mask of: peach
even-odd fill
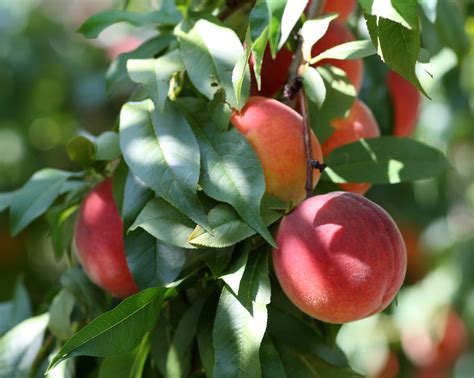
[[[421,329],[418,327],[406,330],[402,335],[402,345],[405,353],[415,365],[426,368],[427,371],[436,370],[442,370],[451,367],[466,348],[468,341],[468,336],[466,328],[462,319],[454,310],[450,309],[447,314],[443,322],[434,331],[426,329]]]
[[[275,59],[272,58],[269,46],[266,47],[262,63],[261,78],[261,89],[259,92],[257,85],[253,69],[256,60],[251,56],[249,63],[251,72],[251,95],[260,95],[266,97],[273,97],[277,92],[283,88],[288,79],[289,71],[293,57],[293,52],[283,47],[276,55]]]
[[[323,12],[326,13],[338,13],[338,18],[341,22],[345,22],[353,11],[356,6],[357,2],[356,0],[326,0]],[[308,9],[312,2],[312,0],[309,0],[308,4],[306,9]]]
[[[342,118],[334,119],[331,124],[335,131],[322,145],[323,156],[328,156],[334,149],[350,143],[355,142],[362,138],[374,138],[380,136],[380,129],[370,109],[361,101],[356,98],[346,118]],[[371,186],[371,183],[349,183],[345,184],[340,184],[340,187],[345,190],[362,195],[366,193]]]
[[[284,201],[299,203],[305,198],[306,167],[306,159],[303,135],[303,119],[296,111],[284,104],[273,99],[255,96],[250,98],[240,113],[236,111],[231,115],[231,122],[238,131],[247,138],[260,160],[265,178],[266,192]],[[322,155],[320,145],[314,133],[310,130],[313,156],[316,160],[322,161]],[[319,171],[314,171],[313,188],[319,179]]]
[[[421,97],[419,91],[407,80],[393,71],[389,71],[387,75],[387,86],[392,101],[394,117],[393,124],[393,135],[401,137],[408,137],[412,135],[415,129],[419,114],[421,102]]]
[[[337,20],[331,22],[327,32],[312,48],[312,57],[315,57],[326,50],[340,44],[355,41],[355,37],[354,36],[345,25]],[[341,69],[346,73],[348,78],[356,88],[357,92],[359,92],[361,88],[363,76],[363,63],[361,59],[346,60],[324,59],[315,64],[314,66],[332,65]]]
[[[119,297],[126,297],[137,292],[138,290],[127,265],[124,246],[122,221],[112,195],[112,179],[107,179],[91,190],[85,198],[81,206],[75,228],[75,241],[79,260],[90,280],[114,296]]]
[[[402,284],[406,269],[406,252],[402,237],[394,221],[381,207],[362,196],[346,192],[332,192],[327,194],[315,196],[303,202],[281,221],[276,237],[278,248],[274,249],[272,254],[275,273],[282,288],[288,297],[300,310],[317,319],[331,323],[343,323],[358,320],[380,312],[390,304]]]

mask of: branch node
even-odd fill
[[[291,81],[291,82],[285,85],[283,94],[285,98],[292,100],[294,100],[299,91],[302,89],[303,85],[303,78],[300,76],[295,76]]]
[[[324,171],[327,166],[326,164],[322,163],[321,163],[317,160],[311,160],[310,163],[312,167],[313,168],[318,170],[322,173]]]

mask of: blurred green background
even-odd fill
[[[474,49],[467,50],[462,36],[455,36],[456,46],[445,46],[428,30],[423,33],[423,44],[431,50],[433,79],[424,79],[424,85],[433,100],[424,99],[420,117],[414,137],[441,150],[448,156],[453,168],[445,175],[436,179],[397,185],[376,186],[366,195],[385,208],[396,220],[406,240],[409,254],[409,265],[406,283],[398,297],[398,303],[382,314],[342,327],[338,340],[355,368],[372,376],[384,365],[390,350],[397,356],[400,376],[423,376],[404,339],[413,327],[421,335],[425,329],[432,339],[419,341],[419,349],[440,337],[448,314],[455,312],[461,317],[468,346],[451,365],[449,376],[474,377],[474,115]],[[146,30],[136,30],[120,24],[109,29],[97,40],[89,41],[74,32],[83,20],[100,10],[121,5],[112,0],[0,0],[0,193],[20,187],[36,170],[46,166],[70,170],[80,169],[69,162],[65,148],[66,142],[80,131],[97,134],[114,126],[121,105],[125,100],[129,88],[120,88],[108,95],[104,78],[111,60],[119,53],[132,48],[147,35]],[[61,274],[67,267],[67,261],[55,261],[48,234],[48,226],[44,218],[36,221],[16,238],[9,237],[8,213],[0,213],[0,302],[10,300],[17,277],[23,277],[35,309],[42,305]],[[391,110],[380,105],[372,87],[378,63],[370,60],[366,64],[366,75],[362,96],[382,119]],[[474,46],[474,4],[470,1],[460,2],[457,24],[468,36],[470,46]],[[352,19],[352,26],[356,31],[360,25]]]

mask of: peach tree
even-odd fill
[[[437,43],[451,45],[453,37],[443,31],[442,2],[365,0],[343,2],[352,9],[338,9],[334,0],[242,0],[163,0],[141,13],[128,10],[134,1],[128,0],[121,10],[104,11],[87,19],[79,30],[86,38],[95,38],[111,24],[123,22],[153,30],[153,35],[134,50],[117,56],[106,73],[107,89],[129,88],[129,98],[108,131],[96,137],[77,135],[65,147],[71,160],[83,167],[73,173],[50,168],[36,172],[19,190],[0,194],[0,209],[10,211],[11,233],[15,236],[41,215],[47,217],[56,257],[67,256],[70,263],[51,297],[33,314],[24,288],[19,281],[13,300],[1,304],[0,376],[70,376],[95,372],[99,377],[171,377],[202,376],[229,377],[338,377],[358,376],[335,341],[340,324],[386,309],[403,281],[406,262],[403,242],[394,223],[380,207],[360,196],[373,185],[397,183],[435,177],[450,168],[442,152],[410,138],[416,123],[421,94],[429,98],[421,83],[430,75],[428,46],[422,45],[422,22],[438,32]],[[323,257],[329,259],[308,274],[287,273],[299,286],[313,288],[318,269],[342,292],[349,292],[361,278],[365,283],[351,303],[336,296],[334,311],[348,316],[317,318],[318,311],[308,311],[275,273],[273,263],[282,243],[289,252],[291,265],[318,264]],[[329,228],[299,232],[297,215],[308,198],[345,198],[322,222]],[[313,260],[301,260],[299,244],[278,233],[279,223],[285,216],[287,228],[297,227],[294,238],[309,238],[305,246],[318,252]],[[386,283],[391,294],[380,304],[360,313],[360,302]],[[358,271],[350,258],[335,269],[331,255],[342,251],[370,266],[370,273]],[[364,22],[346,24],[350,13]],[[318,300],[337,293],[326,293],[323,284]],[[381,265],[395,264],[379,277]],[[340,225],[337,230],[330,229],[332,219]],[[347,236],[338,244],[339,231]],[[333,193],[345,190],[358,194]]]

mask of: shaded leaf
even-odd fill
[[[324,59],[336,59],[340,60],[353,59],[360,59],[376,54],[376,50],[371,40],[361,40],[357,41],[354,41],[341,44],[326,50],[310,61],[311,64],[315,64],[320,61]]]
[[[142,210],[146,203],[154,197],[154,193],[137,177],[129,170],[127,177],[124,190],[122,208],[121,212],[124,225],[124,230],[127,230],[132,225],[136,218]]]
[[[380,138],[370,139],[362,139],[354,143],[345,145],[334,150],[326,160],[328,167],[323,174],[324,179],[329,179],[335,183],[354,182],[369,182],[378,184],[397,183],[405,181],[412,181],[437,176],[451,167],[445,156],[439,151],[427,145],[408,138],[399,138],[391,136],[385,136]]]
[[[85,355],[102,357],[129,352],[136,347],[144,335],[154,327],[163,303],[169,291],[162,288],[153,288],[145,290],[127,298],[115,308],[99,316],[71,337],[63,346],[51,363],[48,370],[52,369],[60,362],[68,358],[80,355]]]
[[[271,338],[266,334],[263,339],[260,349],[260,355],[262,370],[262,378],[286,378],[287,376],[283,366],[282,362],[278,353],[274,346]]]
[[[49,322],[48,326],[52,333],[60,340],[66,340],[72,335],[71,320],[70,318],[75,304],[75,298],[68,290],[62,289],[53,299],[49,308]]]

